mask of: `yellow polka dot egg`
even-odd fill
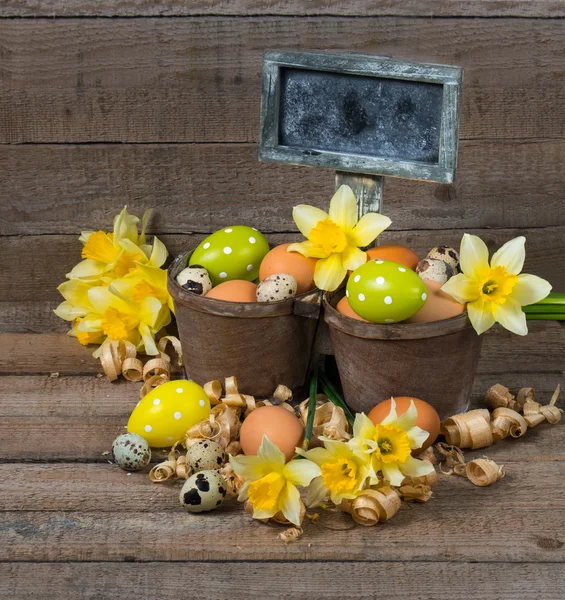
[[[214,286],[226,281],[237,280],[243,280],[252,281],[258,277],[260,264],[269,250],[268,242],[261,232],[249,226],[235,225],[214,232],[200,243],[191,256],[189,262],[190,266],[200,265],[206,269]]]
[[[186,380],[177,380],[164,383],[149,392],[138,404],[131,414],[127,426],[128,432],[138,434],[146,440],[150,446],[159,448],[171,446],[182,437],[195,424],[209,417],[210,413],[210,402],[203,388],[194,382]]]
[[[359,316],[373,323],[390,324],[404,321],[420,310],[427,298],[427,289],[424,283],[413,270],[401,264],[381,259],[376,259],[363,264],[352,273],[347,284],[346,293],[350,306]]]

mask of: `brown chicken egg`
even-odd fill
[[[408,409],[410,405],[410,401],[414,401],[415,406],[418,412],[418,416],[416,421],[416,425],[430,434],[420,449],[415,450],[416,453],[423,451],[432,445],[438,436],[440,431],[440,419],[438,413],[431,405],[424,401],[416,398],[400,396],[394,398],[396,405],[396,411],[398,416],[404,414]],[[387,399],[374,407],[368,414],[368,416],[374,424],[379,424],[389,415],[391,406],[391,399]]]
[[[465,305],[458,302],[451,296],[441,290],[443,283],[429,280],[423,280],[428,290],[428,295],[425,303],[421,309],[406,321],[408,323],[425,323],[437,321],[450,318],[459,315],[465,311]]]
[[[347,297],[344,296],[336,305],[336,309],[339,313],[343,314],[348,317],[366,322],[369,322],[365,319],[364,319],[356,313],[354,312],[349,303]]]
[[[287,249],[291,244],[287,243],[278,246],[269,251],[261,263],[259,271],[259,279],[262,281],[271,275],[275,275],[283,273],[291,275],[296,280],[297,286],[297,295],[303,294],[315,288],[314,279],[314,272],[317,259],[305,257],[297,252],[288,252]]]
[[[411,249],[401,245],[391,244],[384,244],[367,250],[368,260],[381,259],[399,263],[413,270],[414,270],[420,259],[418,255],[413,251]]]
[[[257,285],[251,282],[243,280],[230,280],[222,283],[211,289],[206,295],[207,298],[212,298],[220,300],[235,302],[256,302]]]
[[[247,455],[256,455],[263,440],[264,435],[285,454],[287,461],[295,455],[295,448],[300,445],[304,434],[304,429],[298,418],[290,411],[280,406],[264,406],[254,410],[245,418],[240,431],[240,441],[243,452]]]

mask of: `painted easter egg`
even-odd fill
[[[127,426],[128,432],[137,434],[144,438],[152,447],[166,447],[171,446],[182,437],[190,427],[203,420],[208,418],[210,414],[210,402],[203,388],[194,382],[186,380],[177,380],[164,383],[150,391],[138,404],[131,414]]]
[[[220,229],[204,239],[194,251],[190,257],[189,266],[200,265],[206,269],[214,287],[223,281],[238,280],[252,281],[258,277],[260,264],[265,256],[269,251],[269,245],[262,233],[252,227],[237,225]]]
[[[399,263],[379,259],[368,262],[357,268],[350,277],[347,284],[347,295],[350,306],[358,315],[369,321],[376,323],[397,323],[410,317],[418,311],[424,304],[427,298],[427,289],[424,283],[414,271]]]

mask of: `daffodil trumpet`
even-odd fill
[[[357,203],[353,192],[349,186],[343,184],[335,193],[331,200],[328,212],[312,206],[301,204],[293,208],[293,218],[299,230],[307,240],[289,245],[288,252],[298,252],[304,256],[318,259],[315,269],[314,282],[319,289],[327,291],[335,291],[345,278],[348,270],[354,270],[367,261],[367,254],[361,249],[369,245],[392,223],[388,217],[375,213],[368,213],[358,219]]]
[[[477,236],[464,234],[461,242],[460,255],[461,273],[451,278],[442,287],[442,291],[449,294],[459,302],[466,303],[470,321],[477,333],[482,334],[497,322],[507,329],[519,335],[527,335],[526,313],[521,308],[526,305],[532,305],[547,297],[552,286],[545,280],[537,276],[521,273],[525,259],[525,237],[521,236],[507,242],[493,255],[489,263],[489,253],[486,244]]]
[[[244,479],[244,483],[239,492],[238,500],[242,502],[249,500],[253,509],[253,517],[257,519],[268,519],[274,517],[278,512],[282,513],[287,520],[297,526],[301,524],[302,503],[298,487],[305,487],[321,473],[319,466],[310,460],[292,460],[287,463],[284,453],[265,436],[256,456],[230,456],[229,462],[235,474]]]

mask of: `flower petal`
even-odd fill
[[[290,483],[287,482],[279,500],[280,504],[280,509],[285,517],[292,523],[297,526],[300,526],[300,522],[301,502],[300,495],[296,487]]]
[[[406,431],[409,441],[410,445],[410,449],[413,450],[421,448],[429,436],[429,432],[417,426],[415,426]]]
[[[296,448],[297,454],[306,458],[312,461],[318,465],[321,465],[328,460],[331,456],[330,452],[326,448],[322,447],[319,447],[306,451],[300,448]]]
[[[327,291],[335,291],[343,281],[347,273],[347,271],[343,265],[342,260],[342,254],[335,253],[326,258],[319,259],[316,264],[314,276],[314,282],[319,289]]]
[[[155,342],[155,335],[154,330],[150,329],[145,323],[139,323],[139,333],[141,334],[143,343],[144,353],[151,356],[155,356],[160,354]]]
[[[479,290],[477,282],[462,273],[452,277],[441,287],[441,291],[445,292],[450,295],[456,300],[461,303],[465,303],[475,301],[479,296]]]
[[[344,268],[352,271],[356,269],[367,262],[367,254],[359,248],[355,246],[348,246],[343,253],[342,259]]]
[[[229,461],[232,468],[237,475],[249,481],[254,481],[264,476],[270,472],[269,466],[258,456],[246,456],[242,455],[232,456],[230,455]]]
[[[99,261],[91,259],[84,259],[76,265],[66,276],[68,279],[93,279],[101,277],[105,270],[107,265]]]
[[[396,403],[393,397],[391,397],[391,403],[389,413],[382,421],[381,423],[382,425],[386,425],[397,419],[398,417],[396,410]]]
[[[401,486],[404,475],[399,468],[397,464],[382,464],[381,469],[383,473],[384,478],[393,486]]]
[[[114,240],[118,241],[122,239],[129,239],[136,244],[138,240],[137,224],[140,220],[135,216],[129,214],[125,205],[121,212],[115,217],[113,225],[114,236]]]
[[[341,185],[335,193],[330,201],[329,216],[336,224],[347,230],[352,229],[358,221],[357,211],[357,202],[354,194],[351,188],[346,185]]]
[[[263,435],[261,446],[259,448],[257,456],[263,461],[272,465],[280,467],[284,466],[286,462],[285,454],[274,444],[270,441],[266,435]]]
[[[468,234],[464,234],[461,242],[460,253],[460,265],[463,273],[472,279],[479,277],[484,270],[488,268],[488,248],[480,237]]]
[[[277,505],[272,509],[259,509],[253,505],[253,518],[258,519],[267,519],[274,516],[278,511]]]
[[[72,321],[78,317],[82,317],[86,315],[89,311],[87,308],[72,304],[67,301],[65,301],[60,304],[54,309],[54,313],[60,318],[67,321]]]
[[[373,434],[374,434],[375,426],[371,420],[363,413],[357,413],[355,417],[353,428],[353,434],[354,438],[365,439],[372,438]]]
[[[526,335],[528,331],[525,314],[522,310],[520,304],[516,301],[508,297],[503,305],[493,304],[492,309],[493,318],[505,328],[514,333],[522,336]]]
[[[242,502],[248,499],[248,493],[250,482],[251,481],[245,481],[245,482],[239,490],[238,499],[239,502]]]
[[[142,301],[139,310],[139,318],[141,322],[149,326],[149,327],[157,329],[156,325],[159,318],[162,306],[161,302],[156,298],[152,296],[146,296]]]
[[[318,506],[321,502],[325,500],[329,493],[328,488],[324,485],[322,477],[317,477],[313,479],[309,486],[305,502],[307,507],[312,508]]]
[[[399,465],[401,472],[405,475],[411,477],[418,477],[426,475],[434,471],[434,467],[429,461],[419,460],[411,456],[409,456],[405,462]]]
[[[492,256],[491,263],[491,267],[502,266],[511,274],[519,274],[523,268],[525,257],[525,242],[526,238],[523,236],[519,236],[507,242]]]
[[[289,482],[295,485],[304,487],[308,486],[313,479],[321,474],[319,466],[310,460],[304,459],[299,459],[297,460],[292,460],[283,467],[283,474]]]
[[[153,239],[153,245],[151,255],[149,261],[150,265],[157,267],[161,267],[165,262],[168,256],[168,252],[164,244],[155,236]]]
[[[316,246],[308,240],[307,241],[292,244],[287,248],[287,252],[297,252],[306,257],[319,258],[323,258],[327,257],[327,253],[320,248]]]
[[[410,402],[409,408],[392,423],[405,431],[408,431],[415,427],[416,422],[418,417],[418,412],[413,399]]]
[[[313,229],[319,221],[328,218],[328,214],[324,211],[318,208],[308,205],[302,204],[293,208],[293,218],[299,230],[306,238],[309,236],[311,229]]]
[[[102,286],[97,286],[88,290],[88,298],[90,303],[97,313],[102,314],[115,303],[119,302],[119,300],[115,295],[111,293],[108,287]]]
[[[475,301],[468,303],[467,306],[468,315],[472,325],[477,333],[480,335],[493,326],[495,322],[495,320],[489,307],[487,307],[485,302],[482,298]]]
[[[387,217],[378,213],[368,213],[363,215],[357,224],[348,235],[350,242],[351,243],[359,247],[365,247],[372,243],[383,231],[389,227],[392,221]]]
[[[511,298],[523,306],[533,304],[545,298],[550,292],[552,288],[551,284],[547,281],[537,276],[529,274],[518,275],[518,281],[511,294]]]

